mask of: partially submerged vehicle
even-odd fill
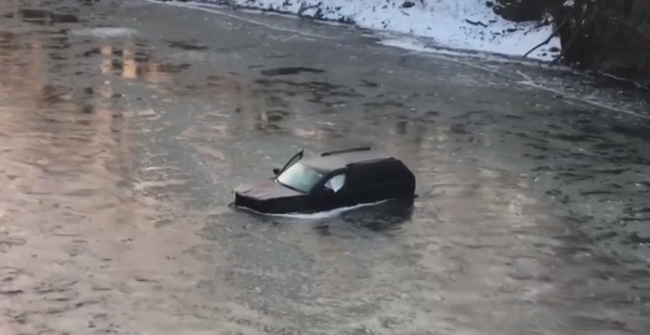
[[[282,169],[274,168],[275,177],[268,180],[242,185],[234,189],[236,206],[246,208],[263,213],[310,213],[331,210],[336,208],[367,204],[393,199],[406,199],[415,197],[416,180],[414,175],[402,161],[382,151],[366,147],[361,147],[322,153],[316,156],[304,158],[304,151],[300,151],[289,160]]]

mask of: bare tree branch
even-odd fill
[[[546,40],[540,43],[534,47],[525,54],[524,53],[523,58],[525,58],[531,53],[542,46],[548,44],[551,40],[559,31],[569,20],[569,16],[563,20],[563,21],[552,33]]]

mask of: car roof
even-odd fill
[[[356,148],[325,152],[315,156],[303,159],[302,163],[312,168],[322,171],[330,171],[343,168],[350,164],[361,163],[380,160],[394,159],[394,157],[383,151],[366,147],[361,148]]]

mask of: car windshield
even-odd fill
[[[318,181],[320,181],[323,176],[321,173],[300,163],[296,163],[287,169],[276,178],[278,182],[290,188],[306,193],[310,191]]]

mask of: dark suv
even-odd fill
[[[302,150],[291,158],[282,169],[273,169],[275,177],[269,180],[242,185],[235,189],[235,205],[264,213],[290,213],[297,212],[304,213],[324,211],[336,208],[376,202],[384,200],[414,198],[416,183],[414,175],[402,161],[384,152],[365,147],[321,153],[317,156],[302,159],[304,154]]]

